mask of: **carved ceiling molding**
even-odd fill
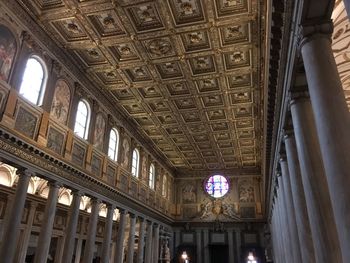
[[[58,0],[44,1],[17,0],[6,4],[41,41],[50,37],[48,47],[69,69],[94,95],[101,102],[112,112],[116,109],[122,117],[122,122],[126,129],[135,131],[140,144],[155,148],[155,155],[179,171],[186,169],[196,171],[206,170],[261,169],[262,156],[262,117],[264,69],[264,54],[262,45],[265,41],[264,20],[260,18],[265,14],[265,8],[259,0],[214,0],[203,2],[198,0],[136,1],[82,1]],[[18,3],[31,15],[32,19],[22,9],[17,13]]]

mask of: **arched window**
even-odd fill
[[[79,101],[77,110],[76,115],[74,130],[75,134],[86,140],[88,136],[88,130],[90,119],[90,109],[89,104],[84,100],[80,100],[82,101]]]
[[[109,138],[108,155],[112,160],[117,161],[118,152],[119,140],[119,135],[118,131],[114,128],[112,129],[111,129]]]
[[[132,168],[131,172],[133,176],[138,177],[139,169],[139,151],[136,149],[133,150],[132,159]]]
[[[162,194],[165,198],[167,195],[167,177],[164,173],[163,178],[162,193]]]
[[[152,164],[150,165],[149,174],[149,187],[152,189],[154,189],[155,183],[155,168],[154,164]]]
[[[47,77],[47,71],[44,63],[39,57],[35,56],[31,56],[27,61],[21,84],[19,93],[26,99],[32,103],[37,105],[41,105],[44,95]]]

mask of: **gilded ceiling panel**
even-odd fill
[[[260,10],[264,9],[257,0],[155,0],[87,1],[57,0],[21,0],[37,18],[37,22],[65,49],[61,51],[69,53],[80,67],[97,86],[104,88],[103,93],[131,118],[138,129],[153,142],[152,146],[161,151],[175,168],[185,168],[189,171],[215,169],[220,170],[250,167],[260,168],[262,140],[259,136],[263,117],[261,112],[263,91],[260,90],[264,71],[261,64],[263,36],[257,25],[262,26]]]

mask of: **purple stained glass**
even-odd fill
[[[229,188],[227,179],[223,176],[219,175],[214,175],[210,177],[209,177],[205,184],[206,192],[210,195],[215,198],[219,198],[222,197],[228,192]]]

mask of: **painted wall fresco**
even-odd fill
[[[56,129],[52,127],[50,127],[48,133],[47,144],[47,148],[57,153],[58,154],[62,154],[63,147],[64,141],[64,134],[60,132]]]
[[[38,117],[33,114],[29,111],[22,107],[19,107],[15,124],[15,129],[23,134],[28,137],[33,139],[35,135],[38,118]]]
[[[98,113],[96,117],[95,127],[94,134],[94,147],[95,147],[100,150],[104,149],[103,148],[104,137],[105,133],[105,129],[106,123],[102,113]]]
[[[123,168],[128,169],[129,165],[130,153],[130,145],[127,139],[125,138],[124,137],[122,144],[122,151],[121,160],[121,164]]]
[[[72,155],[72,162],[81,166],[83,166],[85,161],[85,148],[81,146],[77,143],[74,142],[73,144]]]
[[[71,94],[70,89],[66,82],[63,80],[58,80],[55,87],[55,91],[52,104],[51,111],[50,113],[52,117],[58,121],[63,124],[66,124],[68,116],[70,103]]]
[[[251,181],[245,180],[244,180],[240,182],[239,187],[239,201],[242,202],[246,203],[250,203],[254,202],[254,187]]]
[[[5,26],[4,25],[0,25],[0,80],[6,81],[7,83],[11,69],[16,51],[17,47],[15,38],[11,31]]]

